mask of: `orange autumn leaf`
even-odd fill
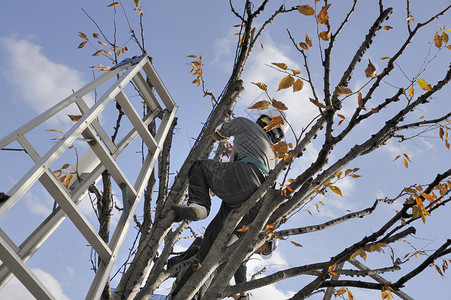
[[[272,118],[269,124],[263,128],[267,131],[265,132],[268,132],[276,128],[278,128],[284,125],[284,121],[282,117],[281,116],[277,116],[273,118]]]
[[[377,77],[376,76],[376,69],[373,64],[372,65],[370,58],[369,61],[367,68],[365,69],[365,73],[366,77],[371,78]]]
[[[429,84],[424,80],[420,78],[417,81],[421,88],[426,91],[432,91],[432,88],[430,84]]]
[[[250,82],[260,88],[261,90],[266,91],[267,91],[267,85],[263,83],[257,82],[258,83]]]
[[[331,32],[330,27],[328,31],[322,31],[318,34],[319,38],[320,38],[325,41],[329,41],[329,40],[331,36]]]
[[[308,45],[306,43],[302,42],[299,43],[301,44],[299,44],[301,48],[305,49],[303,50],[308,50]]]
[[[302,6],[298,6],[297,9],[301,14],[309,16],[310,15],[314,15],[315,12],[313,8],[309,5],[300,5]]]
[[[254,109],[265,110],[269,108],[271,104],[269,101],[259,101],[255,103],[250,107],[248,108],[250,109]]]
[[[306,33],[305,40],[306,44],[310,47],[312,47],[312,42],[308,35]]]
[[[284,70],[287,70],[288,66],[284,63],[271,63],[274,65]]]
[[[351,88],[350,90],[348,87],[344,86],[337,86],[334,92],[334,94],[341,95],[347,95],[352,94]]]
[[[328,20],[329,19],[328,10],[331,4],[326,4],[328,5],[323,6],[321,10],[317,15],[318,23],[323,24],[325,24]]]
[[[280,101],[276,101],[278,100],[273,99],[272,104],[273,107],[279,110],[286,110],[288,109],[284,103]]]
[[[283,78],[279,84],[278,89],[277,91],[288,88],[292,86],[295,80],[294,79],[291,75],[287,75],[287,76]]]
[[[293,84],[293,92],[296,92],[302,90],[302,89],[304,85],[304,83],[301,79],[297,79]]]
[[[83,116],[81,115],[67,115],[70,119],[71,121],[76,122]]]

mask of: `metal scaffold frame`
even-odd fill
[[[99,299],[116,259],[118,253],[130,226],[139,203],[178,108],[146,55],[126,60],[29,122],[0,140],[0,150],[17,141],[34,162],[33,167],[6,193],[11,197],[0,205],[0,219],[38,180],[59,205],[18,247],[0,227],[0,259],[3,263],[0,267],[0,289],[4,286],[12,276],[16,276],[32,295],[38,299],[56,299],[29,268],[26,263],[58,227],[67,216],[100,257],[101,263],[85,299]],[[104,169],[108,171],[123,193],[123,208],[119,222],[111,238],[109,244],[105,243],[77,206],[92,184],[98,181]],[[29,132],[70,105],[75,103],[82,114],[80,118],[42,157],[25,135]],[[77,173],[68,184],[61,182],[51,169],[52,164],[80,136],[87,141],[90,147],[78,161],[76,170],[73,166],[72,171]],[[132,129],[116,144],[109,138],[99,121],[99,115],[113,100],[117,101],[132,125]],[[116,162],[117,156],[139,135],[149,151],[139,172],[133,185]],[[132,84],[139,93],[150,112],[143,117],[138,114],[124,90],[127,84]],[[82,98],[116,76],[114,84],[90,107]],[[148,125],[157,117],[161,118],[161,122],[154,136],[148,129]],[[154,94],[154,89],[159,98]]]

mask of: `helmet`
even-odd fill
[[[273,251],[277,248],[278,244],[278,239],[277,239],[267,242],[269,245],[268,250],[262,253],[263,258],[265,259],[269,259],[272,255]]]
[[[270,138],[272,143],[275,144],[283,138],[288,128],[288,124],[283,124],[281,127],[275,128],[267,132],[267,133]],[[267,113],[263,114],[260,115],[256,122],[258,124],[263,128],[265,128],[271,121],[274,117],[281,117],[281,113],[280,112],[276,110],[275,112],[273,111],[268,111]]]

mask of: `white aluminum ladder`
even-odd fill
[[[16,277],[36,299],[56,299],[25,263],[52,234],[67,216],[93,248],[99,256],[101,263],[85,299],[99,299],[116,259],[118,253],[127,233],[156,161],[178,108],[163,84],[147,56],[143,56],[125,60],[115,67],[26,124],[0,140],[0,150],[17,141],[36,164],[6,193],[11,197],[0,205],[0,218],[11,208],[32,185],[39,181],[54,199],[58,205],[52,214],[47,217],[24,241],[20,246],[16,245],[0,227],[0,259],[3,263],[0,267],[0,288],[4,286],[12,276]],[[77,206],[92,183],[97,182],[106,168],[122,191],[125,198],[120,220],[108,244],[103,241]],[[76,104],[81,113],[81,118],[41,157],[29,140],[24,135],[72,104]],[[83,156],[78,159],[76,168],[71,170],[81,176],[74,176],[68,184],[60,182],[51,169],[52,164],[80,135],[90,146]],[[109,138],[99,121],[99,115],[113,100],[117,101],[132,125],[131,130],[116,144]],[[128,179],[115,160],[138,135],[149,150],[140,170],[136,170],[137,177],[134,184]],[[127,85],[137,91],[151,112],[141,118],[125,93]],[[114,80],[114,76],[118,79],[90,108],[83,98],[88,94],[110,80]],[[157,116],[162,119],[154,137],[147,127]],[[155,95],[145,78],[156,91]]]

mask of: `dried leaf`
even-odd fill
[[[282,117],[281,116],[277,116],[273,118],[272,118],[269,124],[263,128],[267,131],[265,132],[268,132],[276,128],[278,128],[284,125],[284,121]]]
[[[325,41],[329,41],[329,40],[331,36],[331,32],[330,27],[328,31],[322,31],[318,34],[319,38],[320,38]]]
[[[52,173],[54,173],[56,177],[58,177],[62,174],[62,170],[57,170]]]
[[[241,227],[242,228],[235,230],[238,232],[246,232],[248,230],[248,226],[244,225]]]
[[[302,72],[300,70],[288,69],[292,71],[292,75],[294,76],[299,74]]]
[[[334,92],[334,94],[343,95],[347,95],[352,94],[352,92],[348,87],[344,86],[337,86]]]
[[[99,50],[95,52],[92,56],[99,56],[107,52],[104,51],[106,50]]]
[[[437,32],[434,37],[434,43],[437,48],[441,48],[442,46],[442,40],[438,34]]]
[[[138,6],[142,3],[141,2],[140,0],[133,0],[136,6]]]
[[[286,70],[288,69],[288,66],[284,63],[271,63],[281,69]]]
[[[366,77],[371,78],[377,77],[376,76],[376,69],[373,64],[372,65],[370,58],[369,61],[367,68],[365,69],[365,73]]]
[[[305,40],[306,44],[310,47],[312,47],[312,42],[308,35],[306,33]]]
[[[336,186],[330,185],[329,188],[335,193],[341,196],[342,198],[343,196],[341,190]]]
[[[271,105],[271,102],[267,101],[259,101],[257,102],[250,107],[248,108],[251,109],[255,109],[264,110],[268,109]]]
[[[420,78],[419,77],[418,81],[417,81],[421,88],[426,91],[432,91],[432,87],[424,80]]]
[[[85,41],[81,43],[80,43],[78,47],[76,48],[83,48],[88,42],[89,41]]]
[[[286,110],[288,109],[284,103],[280,101],[276,101],[278,100],[273,99],[272,104],[273,107],[279,110]]]
[[[304,247],[302,245],[293,241],[290,241],[292,244],[298,247]]]
[[[297,79],[293,84],[293,92],[296,92],[302,90],[302,89],[304,85],[304,83],[301,79]]]
[[[360,92],[357,92],[358,96],[358,107],[364,110],[366,110],[366,108],[364,107],[362,95]]]
[[[69,173],[66,177],[65,182],[66,187],[68,187],[69,184],[72,177],[72,174]]]
[[[311,6],[307,5],[302,5],[297,7],[298,10],[301,14],[309,16],[310,15],[314,15],[315,13],[314,9]]]
[[[304,42],[300,42],[300,44],[299,44],[302,49],[307,50],[308,50],[308,45],[305,43]]]
[[[311,98],[308,99],[315,105],[320,108],[326,109],[327,111],[328,107],[327,106],[321,103],[318,100]]]
[[[70,121],[76,122],[83,116],[81,115],[68,115],[68,117],[72,120]]]
[[[63,169],[67,169],[70,165],[69,164],[65,164],[60,168]]]
[[[443,141],[444,134],[444,130],[441,126],[439,129],[439,136]]]
[[[383,60],[390,59],[390,57],[386,56],[382,57],[379,59]]]
[[[279,84],[278,89],[277,91],[288,88],[292,86],[295,80],[294,79],[291,75],[287,75],[287,76],[283,78]]]
[[[52,130],[47,130],[45,131],[55,132],[62,133],[62,131],[57,129],[50,129]]]
[[[98,39],[98,43],[101,45],[106,47],[107,45],[107,44],[99,40]]]
[[[329,8],[331,4],[326,4],[328,5],[323,6],[321,10],[317,15],[317,17],[318,23],[323,24],[324,24],[328,21],[329,17],[328,12],[328,8]]]
[[[82,39],[88,40],[87,36],[83,33],[81,32],[79,32],[79,37],[84,38]]]
[[[384,26],[383,28],[386,30],[390,30],[394,28],[390,26]]]
[[[335,292],[335,295],[339,296],[344,294],[345,292],[346,294],[346,288],[342,288],[344,287],[341,288]]]
[[[119,2],[113,2],[106,7],[110,7],[111,8],[119,5]]]
[[[266,91],[267,91],[267,85],[263,83],[257,82],[258,83],[250,82],[260,88],[261,90]]]
[[[91,66],[90,68],[99,69],[104,67],[104,65],[100,64],[99,64],[95,66]]]

